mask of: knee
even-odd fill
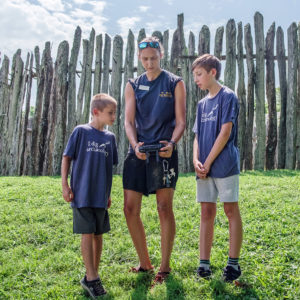
[[[201,213],[201,220],[205,221],[209,221],[214,220],[214,219],[216,215],[216,209],[212,207],[205,207],[207,208],[202,208]]]
[[[125,204],[123,210],[125,217],[128,218],[139,216],[139,212],[134,206],[128,205]]]
[[[173,214],[172,206],[171,206],[167,204],[158,204],[157,206],[157,210],[160,217],[164,217],[166,218],[171,215]]]
[[[239,213],[238,207],[234,205],[226,205],[225,203],[224,207],[224,211],[228,219],[231,219],[237,215],[237,213]]]

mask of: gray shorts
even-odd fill
[[[82,234],[89,234],[94,233],[95,235],[99,235],[110,231],[110,225],[108,211],[104,208],[93,208],[89,207],[77,208],[73,207],[73,233]]]
[[[196,179],[197,185],[197,192],[196,196],[197,202],[209,202],[216,203],[219,195],[220,202],[238,202],[239,192],[239,174],[223,178],[216,178],[210,177],[203,179]]]

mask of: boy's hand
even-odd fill
[[[208,174],[210,170],[211,166],[211,164],[210,164],[205,161],[205,164],[204,162],[203,167],[206,172],[206,174]]]
[[[63,186],[62,191],[64,200],[67,202],[72,202],[74,197],[74,195],[70,187],[68,186]]]
[[[206,172],[206,170],[202,164],[198,159],[195,163],[194,161],[194,165],[195,171],[197,176],[202,179],[206,178],[208,172]]]
[[[138,158],[138,159],[145,160],[147,159],[147,157],[145,153],[143,153],[139,152],[139,147],[143,145],[144,143],[145,142],[140,142],[136,144],[134,148],[135,154]]]
[[[107,208],[109,209],[111,206],[111,197],[109,197],[108,200]]]
[[[172,155],[173,150],[174,146],[173,144],[167,141],[159,141],[159,143],[164,144],[164,147],[160,149],[159,154],[160,157],[166,158],[170,158]]]

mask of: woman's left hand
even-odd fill
[[[164,144],[164,147],[160,149],[159,154],[160,157],[166,158],[170,158],[172,156],[174,145],[171,143],[167,141],[160,141],[158,142]]]

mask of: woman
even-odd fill
[[[124,211],[128,228],[138,255],[140,263],[137,267],[132,268],[132,272],[145,272],[154,270],[149,257],[144,228],[140,215],[142,195],[156,194],[157,204],[161,230],[161,252],[162,258],[159,271],[155,278],[155,283],[162,283],[170,272],[170,258],[175,235],[175,221],[172,206],[173,196],[178,176],[178,158],[176,144],[183,134],[185,127],[185,107],[186,95],[184,83],[180,77],[160,68],[160,61],[163,56],[163,47],[156,37],[147,37],[138,44],[138,57],[146,72],[127,83],[125,90],[125,130],[130,143],[128,155],[125,160],[123,175],[124,201]],[[149,145],[155,148],[159,145],[163,146],[159,151],[143,153],[142,148]]]

